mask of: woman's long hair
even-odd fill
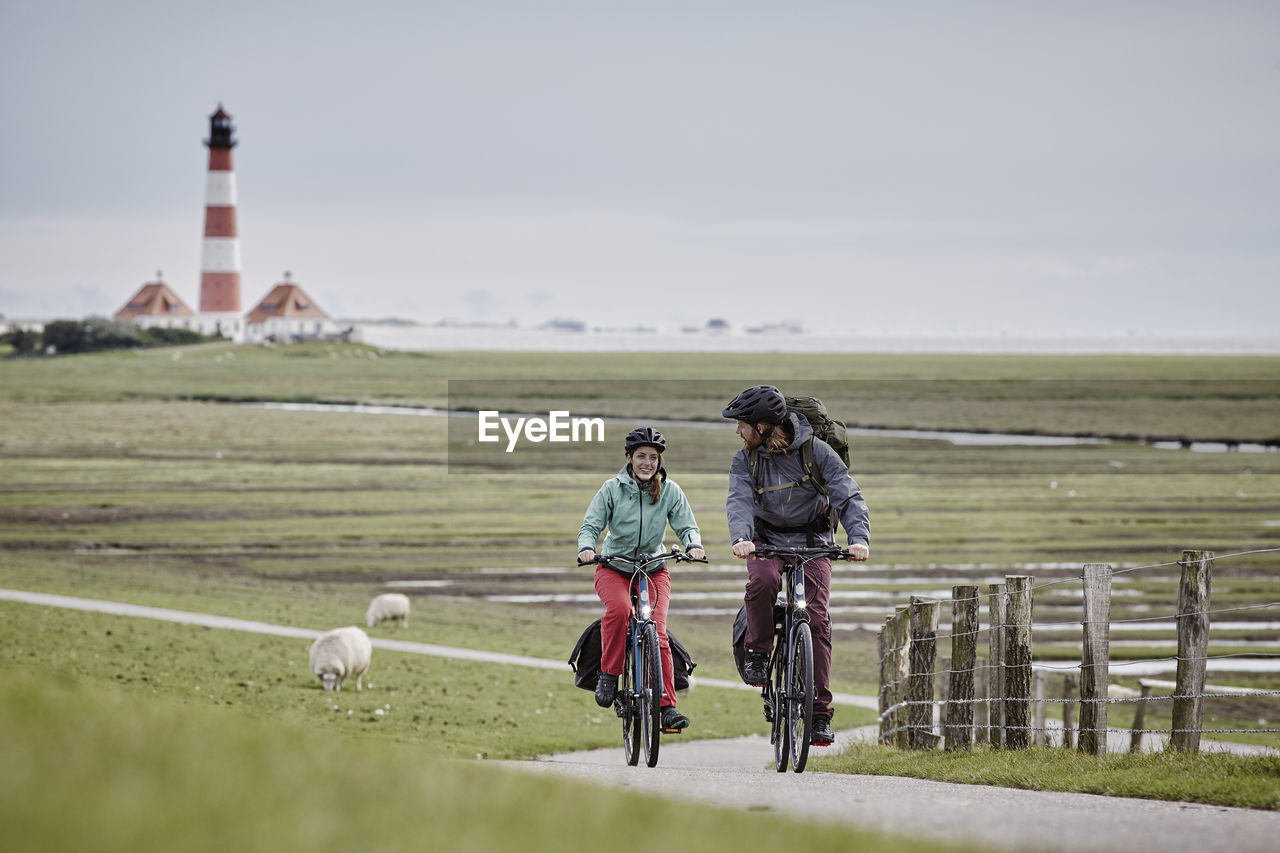
[[[651,498],[651,504],[656,504],[661,496],[662,488],[662,481],[666,479],[667,475],[662,463],[662,454],[659,452],[656,470],[654,476],[647,482],[636,481],[642,492],[647,492]],[[629,457],[626,468],[628,474],[635,480],[635,475]]]

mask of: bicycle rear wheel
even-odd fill
[[[655,624],[649,623],[644,627],[641,639],[641,665],[640,672],[644,680],[643,684],[637,683],[639,698],[639,711],[643,733],[644,749],[647,767],[656,766],[658,760],[661,734],[661,716],[660,697],[662,688],[660,652]]]
[[[784,774],[787,770],[790,752],[790,729],[787,723],[787,657],[785,653],[786,646],[784,637],[776,637],[771,663],[771,698],[773,710],[773,732],[772,739],[775,756],[775,765],[777,772]]]
[[[618,693],[615,702],[623,722],[623,738],[624,756],[629,766],[636,766],[639,760],[641,736],[638,716],[635,712],[636,705],[635,696],[633,646],[633,628],[628,628],[623,671],[619,679]]]
[[[806,622],[798,622],[793,628],[790,646],[789,685],[786,717],[791,761],[794,772],[799,773],[804,771],[810,744],[814,702],[813,651],[811,628]]]

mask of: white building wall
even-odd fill
[[[248,324],[246,332],[246,341],[257,342],[272,338],[279,340],[310,339],[321,338],[336,335],[344,329],[329,318],[305,318],[271,317],[262,323]]]
[[[246,321],[244,315],[234,312],[198,313],[192,319],[192,329],[206,335],[221,334],[236,343],[243,343],[246,339]]]

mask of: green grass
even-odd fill
[[[515,380],[521,384],[502,396],[528,399],[539,412],[551,401],[570,402],[582,412],[653,415],[653,399],[674,416],[715,420],[723,403],[744,385],[771,380],[790,390],[802,383],[831,403],[837,416],[857,425],[1199,438],[1278,439],[1280,388],[1275,357],[1014,356],[894,355],[769,355],[766,375],[758,355],[645,353],[646,376],[663,380],[637,385],[634,354],[415,353],[380,351],[356,345],[301,344],[274,348],[214,344],[182,348],[0,361],[0,399],[10,402],[173,400],[348,402],[442,406],[448,401],[448,380]]]
[[[1241,757],[1236,755],[1159,753],[1136,755],[1111,755],[1100,758],[1062,749],[1037,748],[1017,751],[994,750],[979,746],[972,753],[938,751],[910,752],[877,745],[859,744],[843,749],[839,755],[814,759],[810,766],[818,771],[915,777],[967,784],[991,785],[1034,790],[1061,791],[1203,803],[1271,810],[1280,809],[1280,756]]]
[[[435,418],[276,411],[207,401],[286,400],[444,405],[447,379],[539,380],[516,388],[537,411],[554,400],[589,401],[598,411],[643,416],[661,413],[713,419],[724,399],[759,377],[757,357],[646,355],[646,365],[672,383],[635,385],[633,356],[391,353],[369,360],[368,348],[308,346],[269,349],[212,345],[171,351],[0,361],[0,467],[0,585],[197,611],[313,628],[360,623],[368,598],[389,580],[451,578],[468,583],[462,595],[415,594],[411,629],[375,629],[374,635],[563,659],[591,614],[563,607],[508,605],[483,600],[490,591],[591,591],[590,572],[571,568],[585,502],[619,461],[554,453],[521,470],[451,468],[445,424]],[[1280,473],[1280,454],[1189,454],[1126,443],[1070,447],[957,447],[945,442],[857,436],[853,439],[854,470],[872,509],[874,584],[838,574],[835,588],[882,591],[886,605],[933,582],[898,583],[896,578],[944,576],[982,585],[1031,563],[1165,563],[1187,547],[1230,551],[1280,546]],[[304,642],[5,604],[0,607],[0,661],[18,673],[71,672],[83,689],[188,706],[215,706],[226,718],[305,728],[447,756],[527,756],[550,750],[617,745],[617,727],[563,674],[376,652],[372,691],[333,702],[306,673]],[[770,378],[816,388],[853,423],[893,426],[1251,438],[1274,437],[1280,418],[1278,359],[883,356],[770,356]],[[672,425],[667,466],[692,500],[714,561],[728,565],[723,505],[733,430]],[[686,739],[763,731],[756,696],[707,688],[680,700],[695,722]],[[1277,553],[1219,563],[1214,594],[1230,606],[1276,600]],[[674,617],[672,626],[700,664],[696,675],[733,679],[726,617]],[[833,690],[873,693],[878,672],[874,633],[842,630],[836,633]],[[1172,610],[1174,568],[1124,577],[1137,598],[1116,597],[1112,616],[1138,615],[1133,605]],[[476,574],[481,567],[563,567],[545,583]],[[731,572],[697,580],[674,573],[674,596],[738,577]],[[868,722],[869,712],[840,709],[839,726]],[[1032,571],[1038,582],[1071,575],[1071,568]]]
[[[813,850],[871,849],[893,851],[917,849],[911,842],[874,833],[706,806],[696,807],[483,764],[440,760],[416,745],[364,738],[286,719],[251,719],[221,707],[194,707],[82,682],[60,675],[6,671],[0,682],[0,814],[7,850],[186,851],[393,851],[418,848],[455,851],[542,851],[593,850],[620,826],[634,826],[647,843],[693,851],[721,851],[728,845],[802,846]]]
[[[0,622],[5,640],[0,660],[19,671],[69,673],[78,681],[196,705],[217,705],[257,718],[289,721],[344,733],[413,742],[429,753],[458,757],[525,758],[547,753],[619,745],[620,723],[596,707],[590,693],[573,687],[569,666],[562,672],[463,661],[377,649],[364,691],[324,692],[308,668],[308,641],[0,601]],[[691,690],[680,706],[696,723],[689,736],[721,738],[761,731],[759,699],[749,693],[708,688]],[[400,638],[404,632],[391,628],[370,630],[371,635]]]

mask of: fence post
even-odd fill
[[[1074,715],[1076,702],[1073,697],[1077,686],[1075,677],[1068,675],[1064,677],[1063,700],[1063,737],[1062,746],[1067,749],[1072,749],[1074,745]]]
[[[974,698],[974,669],[976,658],[979,605],[978,607],[978,586],[952,586],[952,647],[944,746],[948,750],[970,750],[973,744]]]
[[[1046,706],[1047,698],[1048,674],[1045,670],[1034,671],[1033,677],[1034,683],[1034,721],[1032,735],[1032,744],[1038,746],[1043,746],[1048,743],[1047,720],[1047,711]]]
[[[1169,742],[1171,749],[1198,753],[1203,714],[1202,700],[1206,673],[1206,657],[1210,624],[1209,611],[1214,551],[1184,550],[1180,564],[1182,571],[1179,593],[1177,625],[1178,655],[1175,693],[1179,698],[1173,700],[1173,731]]]
[[[936,653],[936,635],[940,602],[912,596],[910,607],[910,673],[908,687],[908,699],[911,703],[908,708],[910,735],[909,744],[912,749],[928,749],[936,746],[937,736],[932,732],[933,716],[933,684]]]
[[[1006,576],[1008,595],[1004,660],[1005,678],[1005,747],[1013,749],[1025,748],[1030,744],[1032,649],[1031,633],[1032,613],[1032,578],[1028,576]]]
[[[1109,610],[1111,595],[1112,570],[1110,564],[1085,564],[1083,568],[1083,644],[1080,692],[1081,709],[1078,736],[1078,748],[1082,753],[1105,755],[1107,751],[1107,689],[1109,674]]]
[[[910,671],[910,625],[908,607],[898,607],[894,617],[894,687],[893,704],[896,709],[893,714],[893,742],[900,748],[906,748],[909,743],[909,731],[907,727],[907,709],[904,703],[907,697],[907,683]]]
[[[1151,696],[1152,689],[1150,685],[1140,681],[1141,699],[1137,704],[1132,725],[1129,753],[1140,753],[1145,724],[1146,707],[1149,703],[1147,699]]]
[[[1003,747],[1005,731],[1004,698],[1005,694],[1004,661],[1004,637],[1007,603],[1007,592],[1005,583],[988,584],[989,602],[989,624],[988,696],[989,720],[988,741],[993,748]]]
[[[891,692],[892,666],[891,661],[893,617],[885,617],[884,623],[878,635],[879,671],[879,709],[880,713],[878,742],[883,744],[886,740],[886,734],[890,727],[886,712],[891,703]]]

